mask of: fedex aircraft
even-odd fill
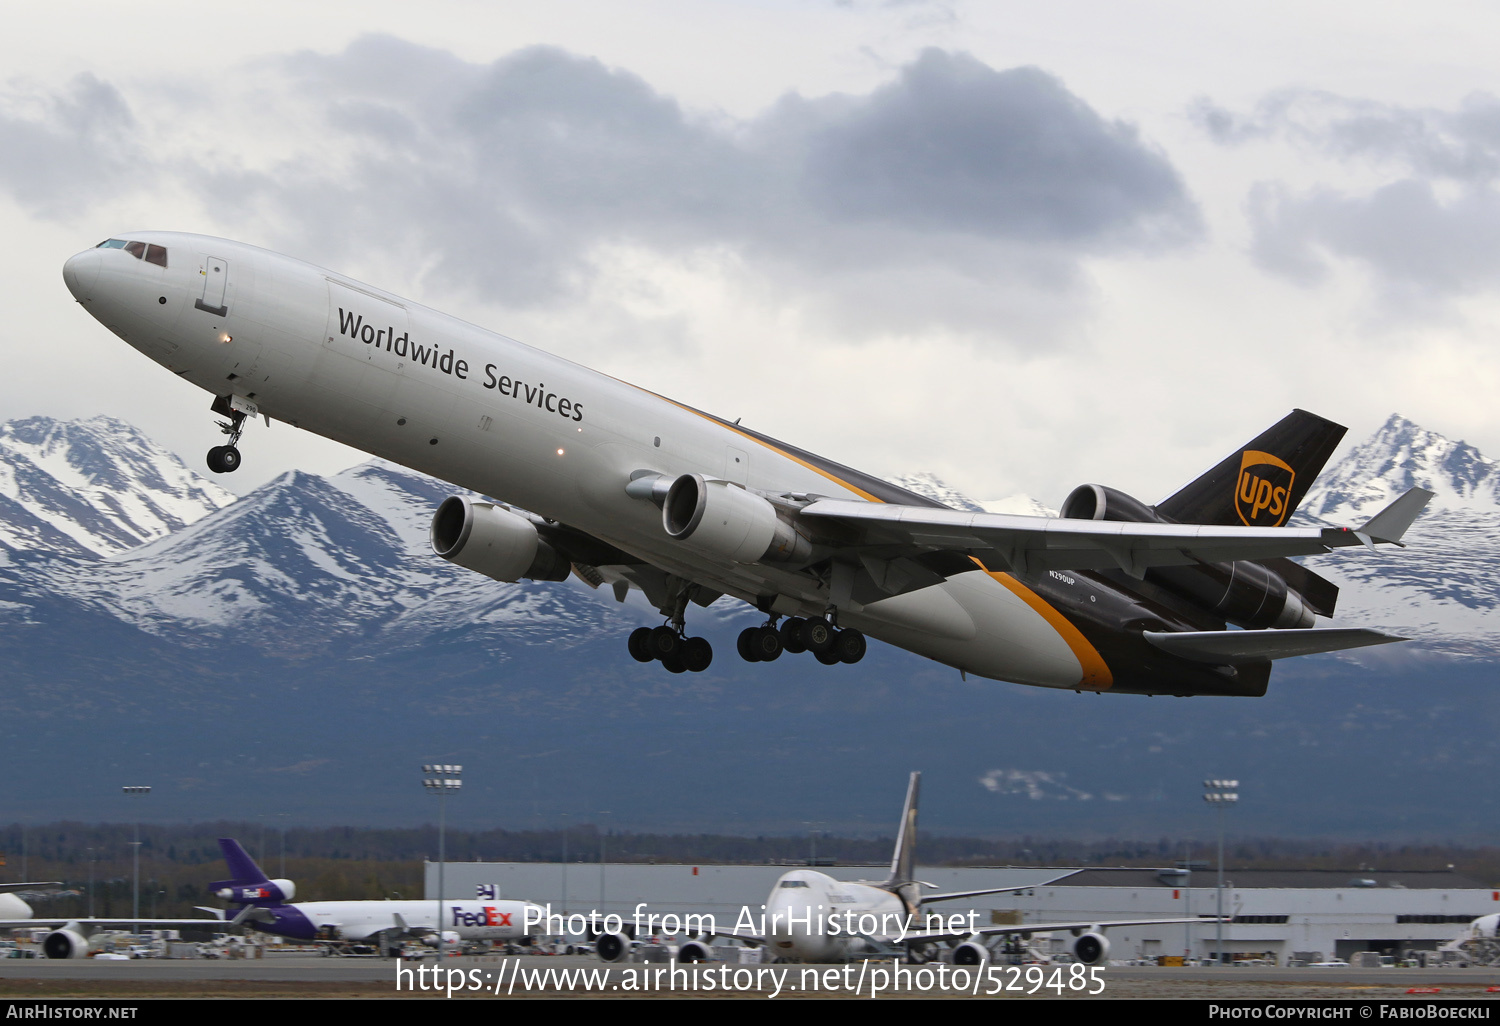
[[[962,966],[988,963],[995,939],[1065,931],[1074,935],[1069,948],[1080,962],[1099,965],[1108,957],[1109,943],[1103,931],[1109,927],[1218,922],[1215,918],[1124,920],[995,926],[980,924],[974,911],[941,913],[926,908],[933,903],[1027,889],[1012,887],[923,895],[925,885],[914,877],[920,773],[912,772],[888,878],[883,881],[848,882],[811,870],[793,870],[778,878],[760,914],[751,921],[759,930],[719,929],[717,934],[765,947],[772,959],[810,963],[842,962],[882,954],[897,954],[918,962],[938,957]],[[597,940],[595,949],[606,962],[623,959],[629,951],[629,938],[608,933]],[[697,937],[680,944],[676,958],[682,962],[706,962],[711,956],[708,937]]]
[[[297,940],[376,944],[388,952],[405,936],[425,939],[456,938],[460,940],[523,940],[527,908],[539,909],[519,900],[443,900],[441,924],[437,922],[437,900],[364,900],[291,903],[296,891],[292,880],[269,878],[234,839],[219,839],[232,878],[209,884],[215,895],[238,907],[234,919],[258,930]]]
[[[242,432],[257,416],[284,421],[507,503],[451,497],[435,510],[430,539],[437,555],[500,581],[581,579],[592,586],[610,585],[619,600],[639,588],[665,621],[630,634],[629,654],[675,673],[707,669],[714,654],[708,642],[687,632],[688,609],[727,595],[755,606],[767,619],[739,635],[738,652],[753,663],[807,651],[824,664],[858,662],[870,636],[982,677],[1053,688],[1145,694],[1258,696],[1265,693],[1274,659],[1401,640],[1375,631],[1313,626],[1333,614],[1338,588],[1289,558],[1354,545],[1397,544],[1431,495],[1414,488],[1363,526],[1333,529],[1284,526],[1345,431],[1322,417],[1296,410],[1155,507],[1100,484],[1075,488],[1056,519],[958,511],[804,450],[300,260],[239,243],[182,233],[139,231],[108,239],[65,262],[64,282],[88,312],[128,344],[210,394],[227,438],[208,452],[209,469],[225,474],[239,468]]]

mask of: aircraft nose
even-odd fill
[[[96,249],[89,249],[75,255],[66,261],[63,270],[63,277],[70,292],[78,301],[85,301],[91,298],[98,279],[101,261],[101,253]]]

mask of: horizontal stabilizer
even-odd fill
[[[1241,630],[1194,632],[1144,632],[1144,638],[1159,649],[1180,658],[1219,665],[1230,665],[1265,662],[1271,660],[1343,650],[1402,641],[1406,639],[1366,629],[1346,628],[1321,629]]]

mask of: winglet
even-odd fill
[[[1435,494],[1431,491],[1414,486],[1378,513],[1356,532],[1377,541],[1402,545],[1401,538]]]

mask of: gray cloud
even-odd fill
[[[37,118],[0,121],[38,171],[0,176],[17,195],[47,187],[44,169],[60,163],[118,170],[126,158],[158,188],[177,179],[221,218],[253,225],[261,238],[331,260],[367,255],[373,245],[428,269],[429,282],[518,306],[549,306],[577,299],[596,278],[601,251],[612,246],[638,247],[671,257],[724,249],[834,321],[870,318],[896,330],[1075,317],[1088,255],[1156,252],[1197,237],[1199,216],[1172,164],[1129,124],[1105,119],[1053,77],[1032,67],[999,72],[966,55],[929,50],[869,94],[786,98],[748,121],[687,109],[631,73],[551,47],[528,48],[483,66],[391,37],[367,37],[334,55],[300,53],[250,69],[255,104],[283,108],[296,156],[254,170],[220,154],[210,161],[172,137],[150,170],[140,154],[156,151],[173,119],[144,130],[112,87],[90,79]],[[943,310],[934,310],[930,294],[946,296]]]
[[[1402,106],[1308,90],[1284,90],[1266,97],[1248,114],[1236,114],[1203,98],[1190,107],[1190,118],[1210,137],[1222,145],[1237,145],[1268,138],[1285,138],[1329,156],[1412,174],[1419,177],[1488,184],[1500,176],[1500,99],[1485,93],[1473,93],[1452,110]]]
[[[1273,186],[1259,186],[1252,194],[1250,205],[1256,258],[1265,266],[1308,285],[1320,281],[1327,270],[1325,254],[1359,261],[1399,294],[1384,296],[1388,302],[1466,294],[1491,286],[1500,278],[1500,195],[1489,189],[1469,189],[1453,199],[1441,199],[1429,182],[1406,178],[1354,198],[1325,188],[1298,196]]]
[[[1264,99],[1251,114],[1237,114],[1202,100],[1190,112],[1200,128],[1219,143],[1230,146],[1281,138],[1340,162],[1390,174],[1390,181],[1360,194],[1325,186],[1297,193],[1278,183],[1260,183],[1252,189],[1246,206],[1253,231],[1252,253],[1263,267],[1309,286],[1324,280],[1334,259],[1352,260],[1372,273],[1379,283],[1382,304],[1389,308],[1469,293],[1493,286],[1500,263],[1500,102],[1489,94],[1473,94],[1452,110],[1398,106],[1310,91],[1284,91]]]
[[[831,220],[890,224],[918,231],[944,231],[1031,242],[1093,245],[1109,240],[1164,234],[1176,242],[1196,225],[1177,174],[1165,158],[1144,146],[1131,126],[1106,121],[1049,75],[1033,67],[997,72],[971,57],[930,50],[902,70],[898,80],[861,99],[817,104],[817,126],[805,135],[803,173],[807,195]]]
[[[0,98],[0,182],[21,204],[46,215],[56,215],[76,207],[82,195],[95,201],[117,195],[141,182],[149,172],[139,140],[139,125],[122,95],[114,87],[90,74],[81,74],[56,93],[15,92]]]

